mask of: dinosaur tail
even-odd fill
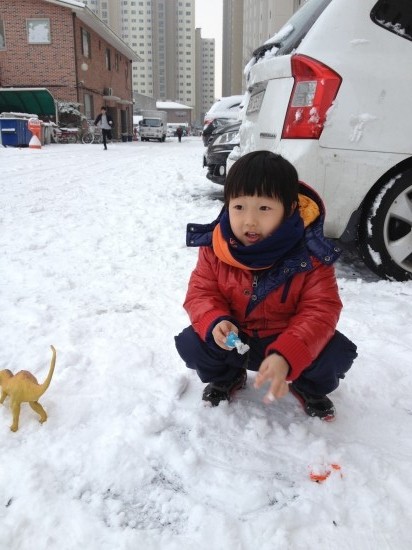
[[[46,379],[41,386],[40,385],[42,394],[47,390],[50,384],[54,371],[56,360],[56,352],[55,348],[51,344],[52,353],[52,357],[48,375]]]

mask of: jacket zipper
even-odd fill
[[[253,275],[252,284],[252,301],[254,297],[255,299],[257,299],[256,290],[258,283],[258,275],[256,274]],[[254,330],[253,333],[253,335],[256,339],[258,336],[258,331]],[[248,311],[249,307],[251,304],[251,302],[249,302],[249,305],[246,311],[246,316],[248,315]]]
[[[252,287],[253,291],[255,291],[258,283],[258,275],[254,274],[253,277],[252,283]]]

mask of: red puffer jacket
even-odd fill
[[[287,360],[290,366],[289,381],[298,378],[301,372],[311,364],[334,334],[342,306],[338,291],[334,268],[330,265],[325,265],[311,255],[309,261],[311,265],[301,262],[302,270],[297,269],[295,274],[278,286],[267,292],[269,273],[258,275],[254,272],[235,268],[219,260],[211,247],[200,247],[197,265],[191,276],[184,306],[190,318],[193,329],[205,341],[217,322],[223,319],[229,319],[242,331],[250,336],[263,337],[280,334],[275,342],[268,346],[266,353],[277,352]]]

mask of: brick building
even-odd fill
[[[141,60],[116,34],[82,3],[76,0],[19,0],[15,3],[8,0],[0,0],[0,87],[35,87],[48,88],[56,101],[81,103],[80,111],[89,119],[93,119],[100,111],[101,106],[105,105],[114,120],[115,137],[119,137],[121,133],[132,133],[133,123],[132,62]]]

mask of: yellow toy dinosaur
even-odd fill
[[[18,426],[21,402],[28,402],[31,408],[40,415],[40,423],[47,421],[47,415],[44,409],[38,402],[39,399],[49,386],[53,375],[56,359],[56,349],[51,345],[52,353],[53,353],[48,375],[43,384],[38,384],[37,380],[34,375],[27,371],[20,371],[13,376],[12,372],[7,369],[0,371],[0,385],[2,389],[0,400],[1,405],[7,396],[10,396],[10,401],[13,418],[13,422],[10,428],[14,433],[18,430]]]

